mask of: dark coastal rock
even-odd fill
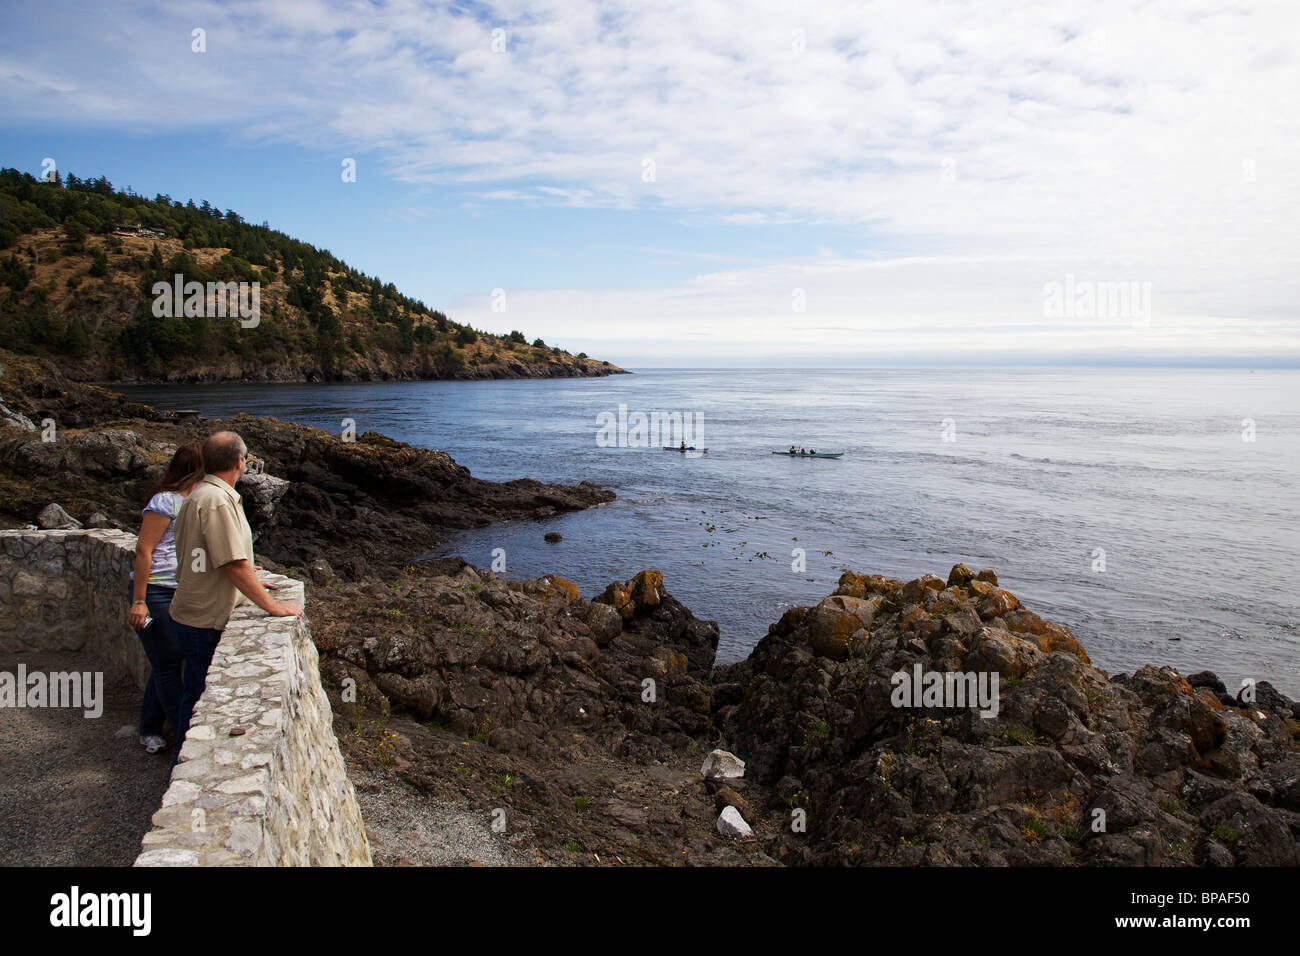
[[[36,425],[26,416],[19,412],[16,412],[10,409],[2,403],[0,403],[0,424],[15,428],[22,430],[32,431],[36,430]]]
[[[333,569],[328,562],[323,559],[318,559],[310,564],[308,571],[313,583],[318,586],[326,586],[334,576]]]
[[[4,367],[0,380],[0,396],[10,409],[43,430],[45,418],[52,419],[58,430],[82,428],[108,420],[139,419],[152,422],[161,421],[163,416],[149,406],[127,400],[121,395],[102,388],[73,381],[64,375],[54,362],[0,351],[0,366]]]
[[[594,601],[588,607],[586,621],[592,632],[593,638],[599,646],[604,647],[622,631],[623,623],[623,618],[614,608],[607,604]]]
[[[1254,697],[1253,702],[1248,700],[1249,685],[1238,692],[1236,699],[1239,704],[1244,707],[1253,706],[1264,712],[1282,717],[1293,717],[1294,705],[1290,700],[1280,693],[1267,681],[1258,681],[1253,685]]]
[[[974,573],[965,564],[959,563],[951,568],[947,581],[949,586],[959,586],[968,584],[974,577]]]
[[[1205,687],[1211,690],[1216,696],[1226,694],[1226,685],[1211,671],[1201,671],[1187,676],[1188,684],[1194,688]]]
[[[878,594],[869,599],[838,595],[833,595],[826,598],[812,610],[808,624],[808,642],[815,654],[840,660],[847,658],[854,640],[854,636],[870,626],[883,600]]]
[[[265,475],[245,475],[239,487],[260,555],[287,567],[303,568],[324,557],[351,580],[376,567],[397,568],[432,550],[443,540],[440,531],[476,527],[505,519],[548,516],[612,501],[614,494],[593,484],[553,485],[527,479],[499,483],[477,479],[444,452],[418,448],[368,432],[351,441],[318,429],[252,416],[205,420],[170,417],[100,388],[70,382],[47,362],[5,354],[0,394],[9,407],[38,421],[48,418],[55,423],[52,442],[42,430],[0,429],[0,475],[8,491],[0,507],[11,523],[28,523],[50,500],[61,500],[75,520],[100,510],[118,527],[137,528],[142,506],[177,446],[225,428],[239,432],[252,452],[266,461]]]
[[[1293,703],[1260,683],[1251,707],[1224,707],[1212,681],[1200,676],[1195,686],[1171,668],[1149,667],[1113,679],[1093,667],[1068,629],[1038,617],[997,586],[993,572],[969,578],[957,568],[941,591],[927,578],[869,588],[862,575],[845,573],[838,591],[881,596],[882,605],[845,654],[818,654],[813,643],[835,632],[818,608],[793,608],[775,624],[746,661],[715,669],[715,715],[724,745],[748,761],[750,823],[766,818],[785,833],[769,842],[766,852],[789,865],[1062,865],[1296,865],[1300,760],[1287,720]],[[910,675],[920,671],[999,677],[996,714],[936,698],[937,706],[895,706],[896,675]],[[807,811],[807,833],[796,836],[788,831],[791,805]],[[978,628],[963,612],[978,600]]]
[[[264,473],[259,474],[245,473],[236,485],[236,491],[240,494],[244,510],[254,534],[255,544],[278,523],[277,509],[289,486],[289,481]]]
[[[556,760],[575,750],[575,729],[610,755],[659,760],[711,732],[712,696],[708,682],[717,640],[717,625],[697,620],[668,593],[658,572],[644,572],[629,582],[628,591],[639,595],[626,619],[608,604],[584,602],[571,583],[555,575],[526,582],[506,581],[467,566],[456,576],[433,575],[414,568],[392,589],[349,584],[317,598],[330,608],[327,622],[317,626],[317,641],[329,648],[339,664],[324,663],[338,678],[361,675],[394,704],[465,734],[483,733],[494,747]],[[374,614],[357,606],[363,597],[402,611],[376,622]]]

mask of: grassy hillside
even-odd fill
[[[49,356],[73,379],[101,381],[164,380],[175,381],[534,377],[603,375],[623,371],[608,363],[572,355],[516,331],[500,336],[474,330],[356,270],[329,253],[262,225],[250,225],[234,212],[159,195],[152,199],[116,190],[106,179],[43,182],[12,169],[0,170],[0,347],[24,354]],[[177,272],[196,282],[256,281],[260,286],[260,319],[254,328],[242,328],[238,318],[154,316],[153,283],[171,280]]]

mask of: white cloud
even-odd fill
[[[1203,341],[1197,323],[1257,323],[1265,342],[1282,348],[1271,323],[1294,327],[1300,236],[1300,124],[1296,109],[1298,22],[1290,5],[1173,0],[1070,5],[895,3],[780,3],[502,2],[463,7],[291,0],[274,3],[178,4],[132,13],[91,8],[28,43],[0,42],[0,106],[11,123],[52,121],[133,130],[206,127],[331,151],[345,143],[373,151],[399,180],[458,184],[488,201],[599,208],[663,208],[763,230],[791,222],[869,225],[891,243],[945,251],[933,265],[881,268],[873,262],[790,263],[766,272],[719,273],[656,294],[612,292],[619,312],[665,307],[693,324],[757,321],[760,307],[800,270],[836,277],[823,298],[840,310],[824,324],[848,323],[863,275],[895,274],[889,314],[921,316],[978,334],[973,316],[1014,312],[1046,270],[1151,281],[1189,342]],[[559,323],[586,297],[604,302],[605,292],[537,293]],[[189,30],[205,27],[209,53],[190,53]],[[492,52],[492,30],[504,29],[508,52]],[[642,181],[644,159],[654,159],[654,181]],[[1220,346],[1231,351],[1236,333],[1221,332]]]

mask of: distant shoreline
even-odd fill
[[[288,377],[187,377],[171,379],[161,378],[127,378],[115,380],[80,380],[82,384],[104,388],[125,387],[182,387],[194,385],[245,384],[271,385],[280,384],[381,384],[399,382],[545,380],[549,379],[602,378],[614,375],[628,375],[636,373],[612,365],[608,370],[569,374],[495,374],[488,372],[478,374],[468,371],[442,376],[409,375],[403,374],[386,376]]]

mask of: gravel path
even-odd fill
[[[493,833],[480,814],[432,798],[394,775],[380,773],[348,762],[348,775],[353,782],[376,866],[455,866],[474,865],[497,866],[527,865],[528,861]]]
[[[0,659],[0,669],[16,675],[19,661],[30,671],[104,671],[104,712],[96,719],[85,718],[80,708],[0,708],[0,866],[130,866],[140,851],[141,840],[166,788],[172,752],[148,755],[140,745],[136,731],[141,692],[127,677],[116,678],[91,654],[61,652],[38,652]]]

